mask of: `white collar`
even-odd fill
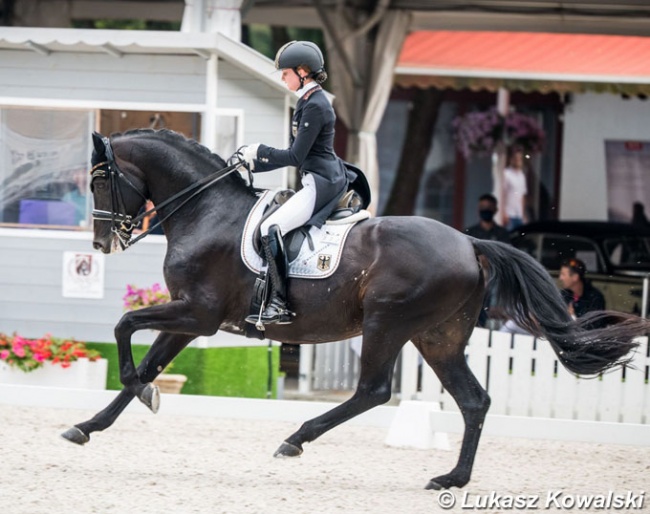
[[[307,83],[305,86],[295,92],[299,99],[300,98],[310,90],[319,85],[316,81],[315,81],[314,81]]]

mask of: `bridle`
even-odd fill
[[[91,192],[94,192],[94,181],[99,178],[106,179],[110,188],[111,211],[92,209],[92,219],[102,221],[111,221],[111,232],[117,236],[124,249],[128,248],[150,233],[175,213],[190,200],[209,187],[243,165],[242,161],[237,161],[194,183],[148,210],[134,217],[127,214],[121,186],[122,183],[137,193],[145,202],[149,199],[147,194],[138,189],[120,169],[116,163],[111,143],[108,137],[101,138],[104,144],[106,160],[94,165],[89,172],[91,177],[90,186]],[[172,209],[168,214],[139,235],[135,239],[131,239],[133,230],[138,227],[144,218],[184,196],[190,194],[186,198]]]

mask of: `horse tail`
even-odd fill
[[[633,356],[629,353],[639,345],[633,338],[647,334],[650,330],[650,322],[637,316],[611,311],[595,311],[575,320],[571,318],[558,288],[544,267],[529,255],[505,243],[471,238],[477,256],[483,256],[489,276],[488,287],[495,292],[497,305],[515,322],[535,336],[547,339],[564,367],[577,374],[594,375],[616,366],[627,364]]]

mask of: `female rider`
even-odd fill
[[[270,278],[271,294],[260,317],[250,315],[245,321],[255,324],[260,320],[263,324],[290,323],[294,314],[288,309],[286,287],[288,267],[281,237],[292,230],[305,225],[322,226],[347,190],[349,178],[343,161],[336,156],[333,149],[335,113],[320,85],[327,78],[322,53],[316,44],[305,41],[293,41],[284,45],[276,54],[275,65],[282,73],[282,79],[289,90],[296,92],[299,98],[292,120],[289,149],[277,149],[261,144],[253,144],[240,149],[240,157],[253,172],[266,172],[280,167],[293,166],[299,169],[303,187],[261,225],[262,245],[265,257],[268,263],[267,286]]]

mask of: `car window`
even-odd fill
[[[587,271],[594,272],[599,272],[598,252],[594,243],[587,239],[573,236],[557,235],[545,235],[542,242],[540,261],[543,266],[550,270],[559,270],[563,261],[572,258],[576,258],[582,260],[585,264]]]
[[[650,238],[644,237],[623,236],[619,237],[614,237],[604,240],[603,245],[604,249],[613,265],[617,267],[634,267],[639,265],[650,264]]]

